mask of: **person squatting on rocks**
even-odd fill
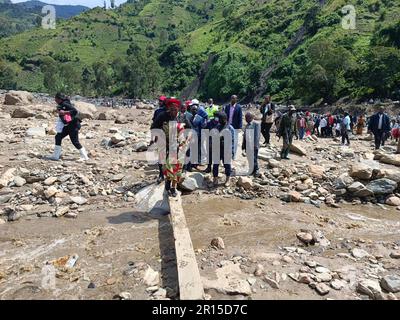
[[[268,94],[268,96],[266,96],[264,101],[261,106],[260,111],[262,115],[261,126],[261,131],[263,136],[265,140],[265,145],[269,145],[270,143],[270,132],[272,127],[274,123],[275,118],[274,120],[275,107],[271,102],[271,98]]]
[[[165,178],[165,188],[169,196],[173,197],[177,197],[177,185],[183,180],[183,172],[186,156],[186,150],[190,140],[190,136],[186,137],[179,133],[182,133],[184,129],[190,129],[191,125],[187,119],[183,117],[183,122],[178,122],[178,116],[181,109],[181,101],[175,98],[170,98],[166,100],[166,110],[160,113],[152,124],[152,129],[160,129],[164,132],[165,138],[165,143],[159,151],[159,158],[161,161],[163,174]],[[176,129],[177,139],[176,146],[177,148],[174,154],[170,154],[170,129]]]
[[[283,147],[281,151],[281,159],[289,160],[289,153],[293,140],[293,136],[297,136],[297,125],[296,110],[295,106],[291,105],[288,112],[282,116],[282,119],[280,123],[279,129],[277,134],[279,138],[283,137]]]
[[[383,111],[385,111],[384,106],[380,106],[378,113],[374,114],[370,119],[368,129],[368,131],[373,133],[375,138],[375,148],[376,150],[380,149],[381,146],[384,146],[385,142],[386,135],[390,132],[390,119],[388,115]]]
[[[233,127],[229,124],[227,114],[224,112],[219,112],[215,115],[218,119],[218,123],[215,128],[219,133],[220,153],[218,162],[214,161],[215,156],[213,153],[211,160],[213,164],[213,183],[214,187],[217,187],[219,182],[218,178],[219,174],[219,167],[221,160],[224,166],[226,179],[225,182],[225,187],[229,187],[231,182],[232,168],[232,160],[234,152],[234,137],[235,131]],[[229,138],[229,140],[226,139]]]
[[[246,124],[247,122],[245,129],[243,137],[242,150],[247,153],[247,157],[249,164],[250,171],[249,174],[255,176],[255,177],[259,176],[258,156],[260,145],[260,138],[261,128],[260,124],[254,121],[254,115],[248,111],[245,116]]]
[[[79,131],[81,128],[81,121],[78,116],[78,111],[72,104],[69,98],[63,94],[57,93],[55,97],[55,101],[57,105],[58,116],[59,115],[56,126],[55,146],[53,155],[47,158],[50,160],[56,161],[60,160],[62,151],[62,146],[61,148],[62,140],[67,136],[69,136],[72,143],[75,147],[80,153],[80,161],[85,161],[89,160],[86,149],[80,144],[79,139]]]

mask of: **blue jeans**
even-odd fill
[[[299,128],[299,138],[301,141],[304,137],[305,133],[305,128]]]

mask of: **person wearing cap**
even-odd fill
[[[372,132],[375,138],[375,148],[376,150],[380,149],[381,146],[384,146],[385,142],[385,138],[388,133],[390,133],[390,119],[388,115],[384,112],[385,110],[384,106],[380,106],[379,111],[371,117],[369,123],[368,128],[368,132]]]
[[[281,159],[289,160],[289,153],[293,140],[293,136],[297,136],[297,128],[296,109],[294,105],[291,105],[288,112],[283,115],[279,125],[278,136],[279,138],[283,137],[283,147],[281,151]]]
[[[268,96],[266,96],[261,106],[260,111],[262,115],[261,126],[261,131],[263,136],[265,140],[265,144],[266,146],[270,144],[270,132],[274,122],[275,112],[275,107],[271,102],[271,98],[268,94]]]
[[[224,109],[224,111],[227,116],[228,120],[228,124],[232,126],[233,127],[235,131],[234,140],[234,159],[235,159],[237,152],[238,142],[239,130],[242,130],[243,126],[243,113],[242,108],[240,104],[238,104],[238,98],[236,95],[232,95],[230,104],[226,105]]]
[[[79,114],[78,110],[74,107],[69,98],[65,95],[61,93],[57,93],[55,97],[55,102],[57,103],[58,119],[56,126],[55,146],[54,151],[52,156],[48,157],[49,160],[57,161],[60,160],[62,151],[62,146],[61,148],[62,140],[67,136],[69,136],[72,143],[79,152],[80,154],[80,161],[85,161],[89,160],[89,158],[86,150],[81,144],[79,140],[79,131],[81,128],[81,121],[78,115]]]
[[[155,111],[153,115],[152,121],[154,122],[158,115],[163,112],[166,111],[166,105],[167,97],[165,96],[160,96],[159,99],[159,106]]]
[[[160,129],[164,131],[166,141],[165,150],[159,150],[159,155],[163,163],[162,167],[162,171],[165,178],[165,188],[169,196],[173,197],[177,197],[177,186],[183,179],[183,171],[186,153],[182,151],[187,147],[190,137],[185,137],[179,134],[182,130],[190,128],[190,124],[185,118],[183,122],[179,122],[178,117],[181,106],[181,101],[173,97],[166,100],[166,110],[158,115],[152,126],[152,129]],[[170,139],[169,141],[170,127],[170,123],[176,125],[178,140],[177,146],[178,150],[176,155],[169,155]]]
[[[219,110],[219,106],[215,105],[213,100],[211,97],[208,101],[208,105],[205,109],[206,113],[207,111],[208,119],[210,120],[214,119],[215,115]]]

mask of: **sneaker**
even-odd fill
[[[231,179],[232,178],[228,177],[227,176],[226,181],[224,185],[226,187],[230,187],[231,185]]]
[[[164,176],[159,176],[157,179],[157,184],[161,184],[164,180]]]
[[[177,195],[177,192],[175,188],[171,188],[169,192],[169,195],[172,197],[177,197],[178,193]]]

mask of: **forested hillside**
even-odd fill
[[[237,0],[132,0],[114,10],[94,9],[59,24],[56,30],[34,29],[0,41],[0,86],[51,92],[59,90],[87,95],[124,95],[134,97],[150,97],[161,92],[178,95],[197,78],[199,96],[203,98],[211,96],[218,100],[225,100],[234,92],[247,101],[258,99],[268,91],[279,101],[296,100],[303,103],[333,102],[341,98],[362,99],[373,97],[400,98],[400,2],[396,0]],[[341,10],[348,4],[354,5],[356,16],[355,29],[342,28],[342,20],[348,13]]]

